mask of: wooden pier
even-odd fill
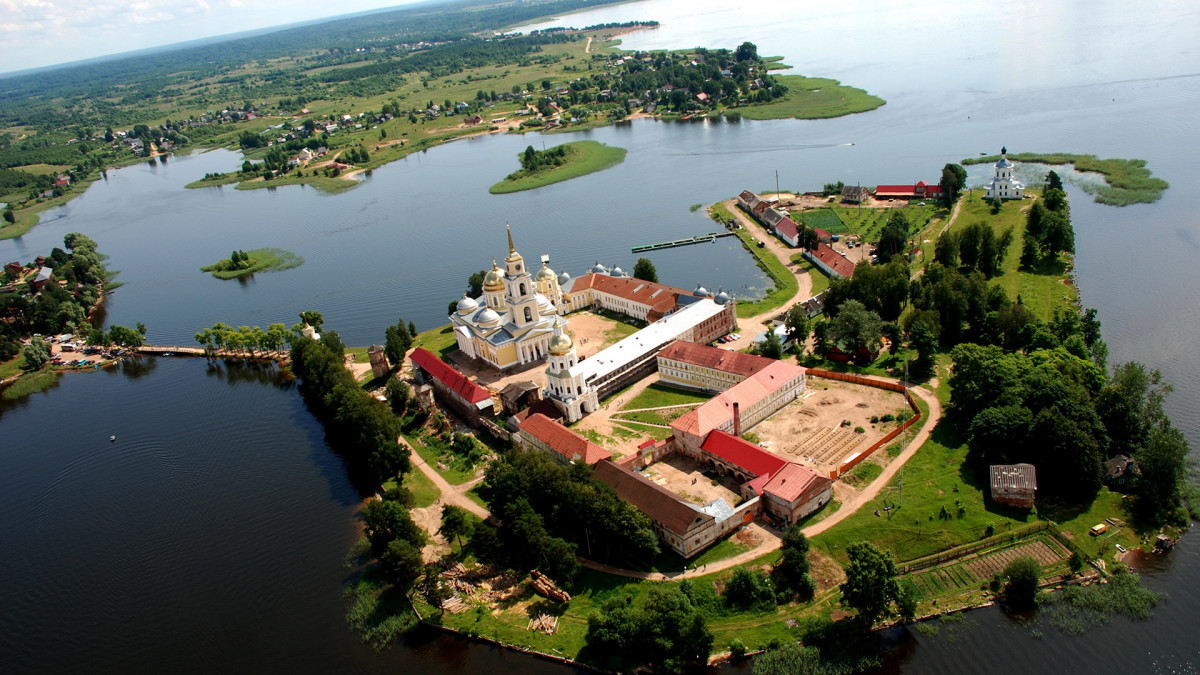
[[[712,242],[721,237],[734,236],[733,232],[725,231],[727,232],[716,232],[683,239],[676,240],[632,247],[632,252],[636,253],[684,246],[693,244],[706,243]]]

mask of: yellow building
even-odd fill
[[[458,348],[471,357],[480,359],[499,369],[522,366],[545,358],[556,326],[566,326],[566,320],[559,316],[557,308],[563,299],[556,274],[544,262],[535,275],[530,272],[522,256],[514,249],[510,228],[508,234],[509,252],[502,271],[493,259],[493,267],[485,276],[482,295],[478,298],[463,297],[449,318],[454,328]]]

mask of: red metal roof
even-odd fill
[[[465,376],[424,348],[415,348],[410,356],[411,361],[431,376],[444,384],[470,403],[475,404],[491,398],[490,392],[470,380]]]
[[[657,522],[664,528],[680,536],[684,536],[694,528],[701,527],[714,520],[714,516],[698,510],[673,493],[642,476],[610,461],[596,463],[594,477],[612,487],[620,498],[632,504],[651,519]]]
[[[823,490],[827,484],[832,483],[831,479],[821,476],[811,469],[800,464],[789,462],[772,476],[763,488],[763,492],[777,497],[786,502],[791,503],[816,490]]]
[[[786,461],[772,454],[745,440],[727,433],[718,429],[711,432],[701,447],[705,451],[722,458],[756,476],[772,475],[786,465]]]
[[[612,277],[604,274],[590,273],[576,279],[570,292],[578,292],[588,288],[611,295],[648,307],[650,312],[657,312],[663,315],[671,313],[677,306],[677,300],[680,295],[690,295],[690,291],[653,282],[646,281],[630,277]]]
[[[589,466],[611,457],[611,453],[544,415],[539,413],[531,416],[521,424],[520,432],[538,440],[570,461],[581,460]]]
[[[706,345],[677,340],[658,353],[658,359],[666,359],[744,376],[749,376],[765,368],[776,360],[770,358],[722,349]]]
[[[838,274],[844,277],[849,277],[853,276],[855,266],[851,261],[836,251],[826,244],[821,242],[813,253],[816,258],[831,268]]]
[[[797,225],[790,217],[783,217],[775,226],[780,235],[788,239],[795,240],[798,238],[799,233]]]
[[[922,181],[915,185],[877,185],[875,193],[875,198],[902,198],[933,197],[940,196],[942,192],[941,184],[935,185],[929,185]],[[925,189],[918,195],[917,187],[922,187]]]
[[[756,404],[768,398],[772,392],[785,386],[796,378],[805,376],[806,368],[781,361],[773,361],[769,365],[675,420],[671,425],[672,429],[698,437],[704,437],[711,431],[719,428],[733,419],[733,406],[736,401],[742,411],[749,410]]]

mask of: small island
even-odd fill
[[[234,250],[229,258],[201,268],[202,272],[208,272],[218,279],[226,280],[245,277],[258,272],[277,271],[293,268],[303,264],[303,258],[291,252],[273,248],[264,248],[248,251]]]
[[[1105,186],[1081,185],[1084,191],[1094,196],[1094,201],[1101,204],[1116,206],[1157,202],[1169,185],[1166,181],[1152,176],[1151,171],[1145,167],[1147,161],[1140,159],[1102,159],[1090,154],[1052,153],[1017,153],[1008,156],[1014,161],[1043,164],[1050,166],[1073,165],[1076,171],[1101,174],[1105,182]],[[994,163],[1000,159],[999,154],[965,159],[963,165]]]
[[[608,146],[596,141],[587,140],[567,143],[540,152],[529,145],[520,156],[522,168],[489,188],[491,194],[502,194],[533,189],[606,169],[623,162],[627,149]]]

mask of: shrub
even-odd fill
[[[730,648],[731,658],[735,660],[739,660],[745,657],[747,649],[743,641],[739,638],[735,638],[730,644]]]

